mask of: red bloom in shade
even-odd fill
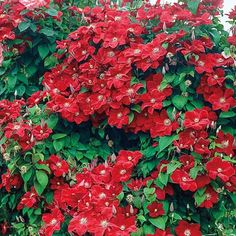
[[[158,187],[156,187],[155,193],[158,200],[164,200],[166,198],[166,194],[171,195],[169,196],[173,196],[174,195],[174,191],[173,187],[169,184],[162,189]]]
[[[127,217],[126,218],[124,214],[117,214],[116,216],[112,218],[110,222],[112,225],[112,230],[106,235],[113,236],[113,235],[116,236],[122,235],[123,236],[127,236],[131,235],[131,233],[136,231],[137,229],[135,222],[136,218],[135,216]]]
[[[175,131],[179,126],[177,121],[173,121],[173,123],[169,118],[166,110],[163,110],[159,115],[154,117],[154,120],[155,124],[150,130],[151,136],[152,138],[156,137],[161,136],[171,135],[172,131]]]
[[[218,193],[210,186],[208,186],[204,194],[205,196],[205,200],[201,203],[200,207],[205,208],[212,208],[214,204],[218,202],[219,198],[218,200]]]
[[[144,183],[142,179],[134,179],[136,180],[132,179],[130,183],[126,185],[130,188],[128,189],[130,189],[134,191],[139,191],[144,185]]]
[[[208,100],[212,105],[212,109],[215,110],[219,110],[219,109],[223,111],[228,111],[230,108],[235,106],[236,104],[236,100],[233,98],[234,92],[232,89],[226,89],[224,90],[220,88],[219,89],[215,89],[213,94],[209,96]]]
[[[228,182],[225,183],[225,186],[228,191],[232,192],[236,192],[236,175],[235,175],[231,177]],[[234,167],[235,171],[236,174],[236,167]]]
[[[217,139],[215,141],[216,145],[217,143],[218,145],[214,150],[215,152],[224,153],[229,156],[234,154],[234,151],[233,151],[235,139],[234,138],[231,134],[227,133],[226,134],[220,130],[217,135]]]
[[[153,234],[147,234],[147,236],[173,236],[171,233],[169,228],[166,229],[168,230],[163,231],[165,230],[156,229],[155,233]]]
[[[184,126],[187,128],[191,128],[195,130],[200,130],[204,129],[208,126],[210,125],[211,121],[210,122],[208,111],[205,109],[196,109],[192,111],[188,111],[185,113]]]
[[[179,159],[179,160],[183,165],[182,164],[182,169],[187,172],[188,171],[192,168],[194,167],[194,157],[190,155],[182,155]]]
[[[11,188],[18,189],[20,188],[23,182],[23,181],[20,175],[18,174],[11,175],[10,171],[9,170],[8,168],[7,171],[4,175],[3,173],[1,177],[2,183],[0,185],[0,190],[3,187],[5,187],[6,191],[9,192],[11,191]]]
[[[202,236],[202,234],[200,230],[200,226],[199,224],[195,224],[191,223],[191,224],[183,220],[181,220],[178,225],[175,229],[176,235],[179,236]]]
[[[83,235],[88,231],[89,225],[90,220],[91,216],[90,212],[85,212],[87,213],[81,213],[74,215],[68,226],[68,232],[71,233],[73,232],[79,235]]]
[[[197,176],[197,178],[195,179],[197,186],[198,189],[202,188],[209,184],[211,182],[210,178],[206,175],[199,175],[201,176]]]
[[[30,192],[26,192],[22,197],[20,202],[17,206],[17,210],[20,210],[24,208],[25,207],[26,207],[30,208],[35,207],[35,206],[38,201],[38,195],[33,187]]]
[[[119,109],[111,109],[109,112],[108,121],[109,125],[114,126],[116,126],[118,128],[122,128],[123,125],[127,125],[129,122],[129,118],[128,113],[129,115],[130,111],[128,108],[121,108]]]
[[[104,164],[100,164],[102,165],[99,165],[93,169],[91,175],[95,182],[98,183],[102,182],[105,183],[109,182],[111,179],[111,169],[108,165]]]
[[[55,208],[53,209],[52,209],[51,213],[47,213],[43,214],[42,219],[42,221],[46,224],[39,230],[43,233],[40,235],[49,236],[53,235],[54,231],[60,230],[60,226],[63,221],[64,223],[64,217],[59,209]]]
[[[195,181],[196,180],[191,179],[188,174],[184,171],[180,169],[177,169],[172,173],[171,178],[173,182],[179,184],[181,189],[185,191],[189,190],[192,191],[192,192],[197,190],[197,185]]]
[[[151,204],[147,206],[147,208],[149,212],[149,216],[153,218],[164,215],[165,213],[165,211],[164,211],[162,203],[155,202],[151,203]]]
[[[49,137],[49,136],[52,132],[52,130],[48,128],[47,124],[43,125],[42,126],[40,125],[34,127],[32,131],[33,136],[37,139],[36,140],[40,141]]]
[[[232,35],[234,36],[229,36],[227,39],[228,43],[232,44],[232,45],[236,46],[236,35]]]
[[[215,72],[211,74],[207,74],[207,81],[210,86],[217,85],[217,84],[221,86],[222,86],[223,83],[225,79],[224,74],[225,74],[223,69],[219,68],[218,68],[214,71]]]
[[[120,162],[116,164],[115,164],[112,171],[112,180],[116,182],[124,182],[130,179],[131,173],[132,175],[133,164],[129,162]]]
[[[217,176],[222,180],[225,182],[229,180],[229,178],[235,174],[235,171],[231,163],[228,162],[223,160],[219,157],[214,157],[213,159],[208,162],[207,161],[206,167],[206,171],[207,169],[210,178],[215,179],[216,179]]]
[[[31,127],[27,124],[20,122],[22,123],[17,122],[19,123],[10,123],[4,128],[6,138],[12,138],[16,141],[25,137],[26,135],[28,138],[27,131],[28,133],[31,129]]]
[[[64,160],[63,160],[59,157],[55,155],[51,155],[47,162],[49,163],[49,166],[51,170],[56,177],[59,177],[63,175],[68,173],[69,167],[68,163]]]
[[[142,156],[142,153],[139,151],[130,151],[123,150],[119,151],[117,158],[117,162],[131,162],[135,167]]]

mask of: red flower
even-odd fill
[[[179,236],[202,236],[202,234],[200,230],[200,226],[199,224],[195,224],[191,223],[191,224],[183,220],[181,220],[178,225],[175,229],[176,235]]]
[[[20,188],[23,182],[23,181],[20,175],[18,174],[11,175],[13,174],[11,174],[9,169],[7,169],[7,171],[4,175],[3,173],[1,177],[2,183],[0,185],[0,190],[3,187],[5,187],[6,191],[9,192],[11,191],[11,188],[18,189]]]
[[[216,138],[215,142],[217,145],[217,146],[214,150],[215,152],[224,153],[229,156],[232,155],[234,155],[234,144],[235,140],[233,136],[229,133],[226,133],[226,134],[220,130],[217,135],[217,140]]]
[[[30,208],[35,207],[35,206],[38,201],[38,195],[33,187],[30,192],[26,192],[22,197],[20,202],[17,206],[17,209],[18,211],[24,208],[25,207],[26,207]]]
[[[180,156],[179,160],[182,164],[182,169],[187,172],[188,171],[192,168],[194,167],[194,157],[190,155],[183,155],[181,156]]]
[[[70,222],[68,226],[68,231],[69,233],[73,233],[73,232],[79,235],[83,235],[88,231],[90,224],[89,225],[90,219],[91,217],[89,212],[87,213],[83,213],[75,214]]]
[[[236,46],[236,35],[232,35],[234,36],[229,36],[227,39],[228,43],[232,44],[232,45]]]
[[[212,108],[213,110],[217,110],[221,109],[223,111],[228,111],[230,108],[235,106],[236,105],[236,101],[233,97],[234,95],[234,91],[231,89],[225,89],[225,90],[218,88],[220,89],[215,89],[214,93],[213,94],[209,96],[208,101],[212,104]]]
[[[166,229],[168,230],[164,230],[156,229],[156,230],[154,234],[147,234],[147,236],[173,236],[171,233],[169,228]]]
[[[152,138],[159,136],[162,136],[171,135],[172,131],[175,131],[179,126],[177,121],[173,121],[173,123],[168,116],[167,112],[166,110],[162,110],[160,114],[155,116],[154,117],[155,126],[151,127],[150,131]]]
[[[169,184],[162,189],[158,187],[156,187],[155,194],[156,194],[156,198],[159,200],[165,200],[166,196],[167,193],[168,195],[172,196],[174,195],[174,191],[173,187]]]
[[[222,180],[225,182],[229,180],[229,178],[235,174],[235,171],[231,163],[227,162],[228,161],[224,161],[219,157],[214,157],[213,159],[209,161],[206,165],[206,169],[208,172],[210,178],[215,179],[216,179],[217,176]]]
[[[127,184],[128,188],[134,191],[139,191],[144,185],[143,180],[141,179],[136,179],[134,180],[133,178],[129,184]]]
[[[204,109],[196,109],[192,111],[188,111],[185,113],[184,126],[187,128],[191,128],[195,130],[200,130],[204,129],[208,126],[210,125],[211,121],[210,122],[208,111]]]
[[[49,136],[52,132],[52,130],[48,128],[47,124],[43,125],[40,125],[33,127],[32,132],[33,136],[37,139],[36,140],[40,141],[49,137]]]
[[[139,151],[130,151],[122,150],[120,151],[119,152],[117,158],[117,162],[128,162],[132,163],[135,167],[142,156],[142,153]]]
[[[202,188],[209,184],[211,181],[211,179],[206,175],[200,175],[199,177],[198,175],[196,179],[195,179],[197,186],[198,189]]]
[[[185,191],[189,190],[192,191],[192,192],[197,190],[197,185],[195,181],[196,180],[191,179],[188,174],[184,171],[180,169],[177,169],[172,173],[171,178],[173,182],[179,184],[181,189]]]
[[[50,212],[52,213],[47,213],[43,214],[42,219],[45,224],[41,229],[40,231],[41,235],[48,236],[49,236],[53,235],[54,231],[60,230],[60,226],[63,221],[64,223],[64,217],[59,209],[55,208]]]
[[[112,180],[116,182],[124,182],[130,179],[131,173],[132,175],[133,164],[129,162],[120,162],[116,164],[115,164],[112,171]]]
[[[69,167],[68,163],[64,160],[63,160],[59,157],[55,155],[51,155],[49,159],[48,160],[49,166],[51,170],[56,177],[59,177],[68,173]]]
[[[214,71],[215,72],[211,74],[207,74],[207,81],[210,86],[213,86],[218,84],[218,85],[222,86],[225,79],[224,74],[225,76],[224,70],[220,68],[218,68]]]
[[[147,206],[147,208],[149,212],[149,216],[153,218],[164,215],[165,213],[165,211],[164,211],[162,203],[155,202],[151,203],[151,204]]]
[[[108,122],[110,124],[108,125],[115,126],[118,128],[122,128],[123,125],[127,125],[129,123],[129,119],[128,115],[130,112],[131,111],[127,108],[122,108],[115,110],[116,109],[111,109],[109,112]]]
[[[201,203],[200,207],[207,208],[212,208],[214,204],[218,202],[219,198],[218,200],[218,193],[210,186],[208,186],[204,194],[205,196],[205,200]]]

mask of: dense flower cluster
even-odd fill
[[[8,69],[0,70],[0,77],[12,95],[0,101],[0,143],[1,157],[0,206],[5,206],[6,210],[0,214],[0,234],[40,235],[45,236],[57,235],[132,236],[152,235],[161,236],[199,236],[211,233],[230,235],[235,233],[236,179],[236,134],[235,130],[236,106],[235,84],[236,38],[224,31],[217,21],[223,0],[181,1],[173,5],[157,3],[153,5],[146,3],[138,4],[134,1],[125,1],[120,5],[101,0],[99,5],[82,9],[70,2],[42,0],[38,1],[16,0],[0,3],[0,24],[2,31],[0,35],[0,65],[6,66],[14,55],[27,61],[20,70],[17,82],[21,83],[14,93],[15,84],[14,79],[18,66],[7,74]],[[80,15],[83,25],[55,45],[48,43],[57,34],[46,25],[42,29],[35,22],[47,22],[56,18],[56,25],[63,32],[67,30],[60,25],[64,5],[69,4],[68,15]],[[42,89],[36,88],[27,79],[34,67],[28,61],[25,50],[18,50],[16,54],[9,54],[9,48],[17,42],[20,48],[26,49],[26,40],[35,56],[39,52],[41,59],[33,76],[41,77]],[[229,21],[236,22],[236,14],[234,8],[229,14]],[[26,85],[25,98],[16,99]],[[55,66],[49,70],[44,68],[51,63]],[[36,41],[33,37],[38,30],[40,34]],[[0,89],[0,96],[6,91]]]

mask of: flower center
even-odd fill
[[[186,177],[182,177],[182,181],[185,182],[187,181],[187,178]]]
[[[84,55],[88,52],[85,50],[84,50],[82,51],[82,55]]]
[[[188,229],[184,231],[184,236],[191,236],[191,231]]]
[[[199,121],[199,118],[195,118],[194,121],[196,123],[200,122]]]
[[[121,112],[117,114],[117,118],[121,118],[122,117],[122,113]]]
[[[112,42],[117,42],[118,40],[118,38],[114,37],[113,39],[112,37]]]
[[[81,218],[80,220],[80,224],[82,224],[83,225],[87,223],[87,218]]]
[[[218,168],[217,171],[219,173],[223,172],[222,171],[222,168]]]
[[[99,95],[98,98],[99,101],[102,101],[103,99],[103,95]]]
[[[166,126],[170,126],[171,124],[171,120],[169,119],[165,119],[164,122],[165,127]]]
[[[149,101],[154,104],[156,101],[156,100],[157,99],[153,98]]]
[[[125,226],[123,225],[119,228],[123,231],[125,230]]]
[[[130,95],[132,95],[134,93],[134,89],[130,88],[127,90],[127,94]]]
[[[133,159],[132,156],[128,156],[128,160],[131,161]]]
[[[152,52],[155,53],[159,52],[159,48],[154,48]]]
[[[213,78],[217,80],[219,78],[218,75],[214,75]]]
[[[60,168],[62,165],[59,161],[58,163],[57,161],[56,166]]]
[[[99,193],[99,198],[102,199],[106,198],[106,194],[105,193],[101,193],[100,195]]]
[[[120,171],[121,176],[122,175],[126,174],[126,170],[124,169]]]
[[[204,66],[206,64],[202,61],[199,61],[198,64],[200,66]]]
[[[112,51],[111,51],[107,53],[108,57],[110,57],[110,58],[115,56],[115,53]]]
[[[227,148],[229,145],[229,141],[227,140],[225,140],[221,142],[221,144],[223,148]]]
[[[206,195],[206,199],[209,200],[211,199],[211,194],[207,193]]]
[[[106,228],[108,226],[108,222],[106,220],[102,220],[104,221],[101,221],[100,225],[104,228]]]
[[[138,54],[142,51],[139,49],[135,49],[134,52],[134,54]]]
[[[114,77],[117,79],[121,79],[122,77],[122,75],[120,74],[118,74]]]
[[[51,225],[55,225],[57,222],[57,220],[56,219],[52,219],[50,223]]]
[[[224,97],[220,98],[219,102],[221,103],[225,103],[225,101],[226,101]]]
[[[105,170],[101,170],[100,173],[100,175],[105,175],[106,171]]]

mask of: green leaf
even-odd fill
[[[173,141],[178,139],[178,135],[171,135],[173,136],[168,136],[160,137],[159,144],[159,153],[161,152],[166,148],[173,143]]]
[[[48,176],[45,171],[41,170],[36,170],[36,179],[34,183],[35,188],[38,194],[41,195],[46,187],[48,183]]]
[[[48,28],[44,28],[40,30],[40,34],[41,33],[49,37],[53,36],[55,33],[52,29]]]
[[[49,8],[51,9],[48,9],[45,11],[48,15],[53,16],[57,16],[58,15],[58,11],[55,9]]]
[[[53,142],[53,146],[58,153],[64,146],[64,140],[54,140]]]
[[[24,94],[26,89],[24,85],[21,85],[16,88],[17,96],[23,96],[23,94]]]
[[[18,25],[18,29],[21,31],[19,32],[22,32],[29,28],[30,26],[30,22],[22,22]]]
[[[54,114],[50,115],[50,116],[46,121],[47,124],[49,128],[54,129],[57,124],[58,120],[58,115]]]
[[[198,7],[200,2],[200,0],[188,0],[187,3],[187,5],[190,11],[194,14],[198,13],[197,12]]]
[[[197,206],[200,206],[205,199],[206,199],[206,195],[203,193],[202,193],[201,189],[200,191],[198,190],[194,195],[195,203],[196,201]]]
[[[166,226],[166,222],[168,218],[165,216],[161,216],[163,217],[151,218],[148,220],[156,227],[162,230],[165,230]]]
[[[167,166],[167,174],[171,174],[172,173],[178,168],[181,166],[181,163],[177,162],[176,163],[170,162]]]
[[[188,100],[188,98],[180,95],[177,95],[172,98],[172,102],[175,107],[180,110],[183,109],[183,108],[186,104]]]
[[[165,186],[167,185],[169,179],[169,175],[165,173],[160,172],[162,173],[159,173],[158,178],[161,183]]]
[[[46,165],[44,164],[40,164],[36,163],[35,166],[38,170],[44,170],[48,172],[48,173],[52,173],[51,172],[50,168]]]
[[[41,58],[44,59],[49,53],[49,49],[47,45],[45,44],[40,45],[38,47],[38,51]]]
[[[219,116],[219,118],[231,118],[236,116],[236,113],[232,111],[227,111],[229,112],[221,112]]]
[[[63,138],[67,136],[67,134],[63,133],[60,133],[52,135],[52,139],[55,140]]]
[[[135,113],[131,112],[129,114],[129,124],[131,124],[134,119],[134,114]]]

